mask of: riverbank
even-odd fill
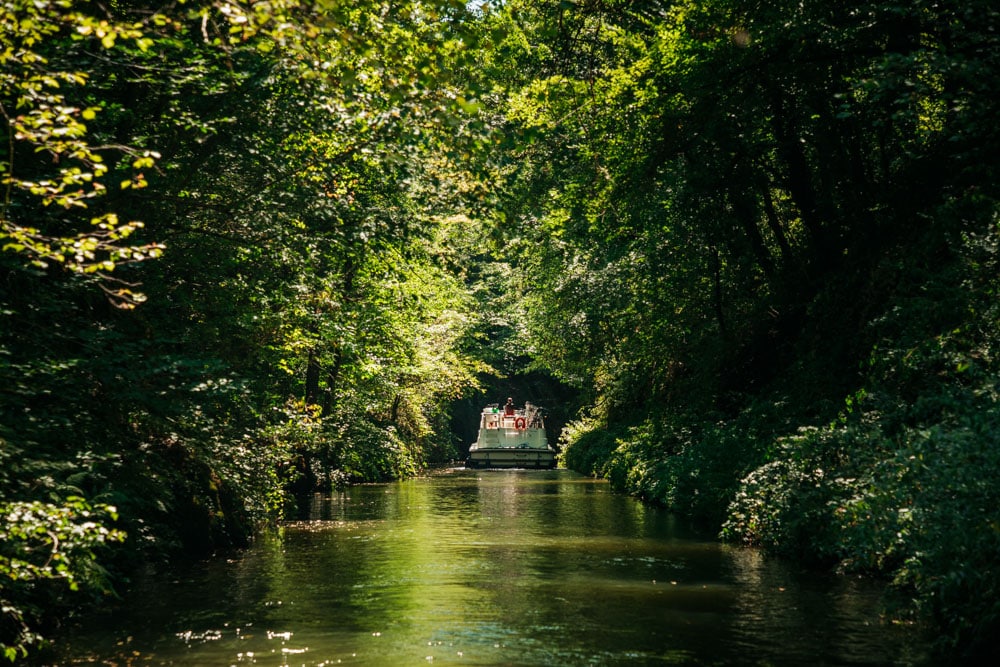
[[[894,622],[922,624],[935,637],[936,650],[941,659],[979,661],[996,654],[1000,625],[1000,574],[994,566],[1000,545],[997,511],[1000,503],[1000,413],[991,376],[972,373],[912,402],[886,391],[862,392],[825,423],[795,423],[785,402],[759,400],[733,418],[708,422],[685,421],[675,415],[651,414],[638,422],[606,424],[599,417],[577,422],[568,429],[562,459],[569,468],[608,478],[615,489],[676,511],[730,543],[754,545],[810,566],[875,577],[891,583],[884,613]]]

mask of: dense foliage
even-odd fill
[[[559,396],[562,421],[578,394],[553,385],[552,375],[574,388],[587,406],[562,432],[565,466],[610,478],[615,487],[682,512],[734,542],[761,545],[811,562],[891,577],[901,597],[896,613],[930,622],[946,651],[987,651],[1000,623],[998,553],[998,333],[1000,12],[990,0],[723,1],[519,0],[477,3],[443,0],[110,1],[13,0],[0,6],[0,185],[0,513],[6,517],[0,537],[0,642],[11,659],[32,649],[78,588],[98,595],[116,585],[130,557],[212,551],[245,543],[256,521],[295,513],[297,496],[334,485],[402,476],[457,455],[450,417],[478,410],[476,388],[507,392],[517,385],[494,372],[526,373],[525,396]]]
[[[481,67],[504,111],[493,119],[511,142],[489,162],[500,187],[497,203],[517,255],[532,342],[554,372],[589,391],[593,408],[564,432],[563,460],[569,467],[608,476],[617,488],[666,504],[740,543],[759,544],[822,563],[887,575],[907,600],[899,610],[933,622],[945,649],[986,650],[1000,626],[995,559],[1000,542],[995,483],[1000,474],[993,424],[997,408],[998,168],[997,102],[1000,13],[994,3],[875,0],[848,2],[508,2],[487,17],[495,29]]]
[[[246,543],[255,522],[295,512],[296,497],[333,485],[398,477],[457,454],[447,428],[449,402],[475,383],[484,366],[469,354],[476,317],[447,239],[464,225],[452,203],[465,187],[453,153],[475,137],[474,107],[457,92],[450,72],[461,70],[465,7],[461,2],[144,2],[78,3],[65,0],[18,0],[0,5],[0,115],[4,119],[0,163],[4,192],[0,231],[0,513],[6,518],[0,538],[0,641],[9,658],[28,653],[76,590],[107,591],[135,561],[163,558],[180,550],[202,554]]]

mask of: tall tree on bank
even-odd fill
[[[21,655],[39,641],[38,631],[59,616],[67,589],[110,586],[127,553],[161,554],[179,546],[202,553],[244,541],[251,521],[285,512],[294,484],[383,478],[403,474],[452,450],[442,424],[448,399],[473,379],[473,361],[451,351],[471,321],[463,288],[447,271],[445,197],[415,199],[434,179],[447,182],[450,167],[440,139],[464,134],[466,100],[447,88],[448,69],[460,56],[464,3],[384,3],[110,3],[107,8],[52,0],[5,7],[0,108],[7,122],[0,162],[4,187],[0,362],[1,503],[8,521],[0,548],[4,614],[0,637],[9,658]],[[101,552],[101,544],[125,537],[107,527],[116,515],[129,535],[125,547]]]
[[[994,346],[997,219],[997,11],[989,2],[762,3],[758,2],[509,2],[485,15],[493,48],[483,54],[481,70],[494,87],[494,123],[509,141],[488,162],[529,314],[533,343],[554,371],[593,390],[593,414],[568,430],[566,464],[609,476],[616,485],[718,526],[728,519],[725,535],[855,567],[891,572],[917,607],[936,620],[948,641],[983,647],[1000,618],[991,594],[998,582],[975,564],[996,549],[994,493],[973,497],[1000,468],[994,438],[984,437],[996,411]],[[941,464],[918,464],[932,451]]]

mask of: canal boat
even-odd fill
[[[508,398],[508,404],[503,409],[496,404],[489,405],[482,411],[477,441],[471,445],[466,462],[466,468],[523,468],[550,469],[556,466],[555,452],[547,441],[542,410],[528,401],[522,409],[516,409]]]

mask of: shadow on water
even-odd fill
[[[924,664],[926,647],[909,630],[879,623],[879,588],[868,581],[804,573],[752,550],[733,548],[693,536],[664,512],[611,493],[606,483],[563,471],[469,471],[451,468],[423,478],[385,485],[362,486],[312,501],[311,520],[287,523],[234,560],[207,562],[172,580],[145,582],[126,603],[77,633],[64,648],[65,663],[216,665],[452,664],[567,665],[667,664],[852,665]]]

